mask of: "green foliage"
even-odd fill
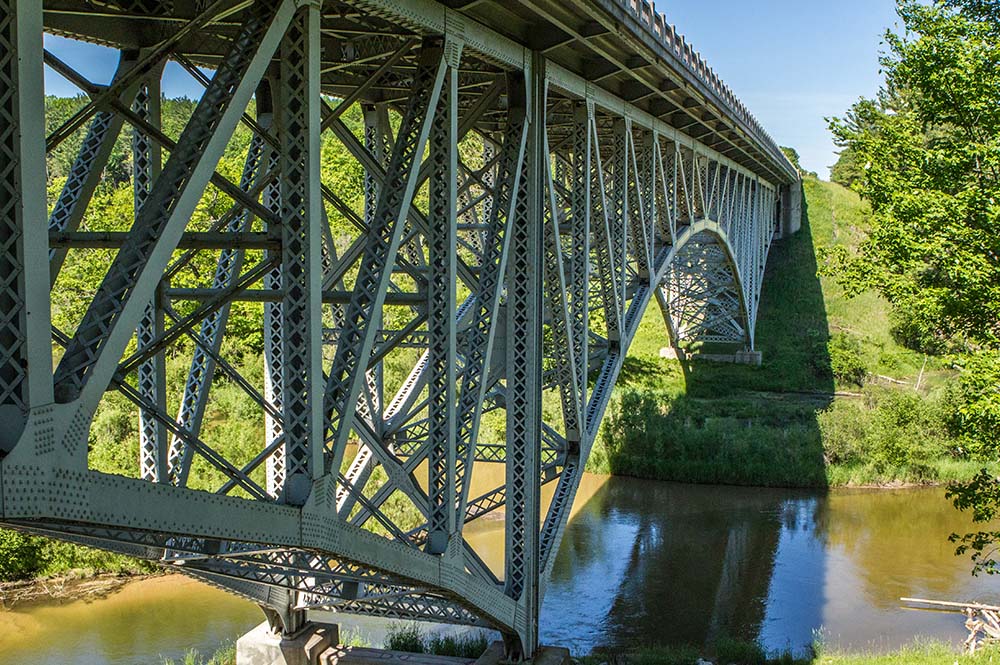
[[[847,188],[852,188],[863,176],[863,168],[858,162],[857,155],[854,150],[849,147],[845,147],[840,151],[837,162],[831,167],[830,176],[831,181],[841,185]]]
[[[857,188],[872,205],[873,223],[868,239],[856,254],[830,253],[831,270],[841,274],[844,285],[856,291],[874,287],[894,304],[901,339],[920,350],[935,351],[943,347],[963,348],[970,343],[992,346],[1000,343],[1000,185],[1000,43],[995,22],[983,19],[995,10],[995,3],[954,0],[947,6],[907,0],[898,5],[906,33],[886,35],[888,52],[882,59],[888,82],[878,99],[858,101],[845,118],[830,123],[839,144],[851,150],[865,167]]]
[[[655,391],[624,389],[609,407],[599,441],[592,454],[595,466],[606,466],[605,471],[618,475],[681,481],[766,486],[822,486],[826,484],[820,450],[821,444],[812,408],[772,401],[746,399],[712,400],[710,410],[699,400]],[[783,464],[774,466],[775,457],[781,457]]]
[[[950,403],[948,424],[964,447],[974,459],[995,462],[997,458],[997,434],[1000,430],[1000,351],[992,350],[965,357],[965,365],[957,383],[949,387],[947,397]],[[975,572],[999,573],[1000,567],[997,557],[996,545],[1000,540],[1000,530],[994,529],[995,521],[1000,515],[1000,478],[993,469],[985,468],[970,481],[958,482],[950,486],[948,494],[957,508],[971,512],[974,523],[983,527],[979,530],[965,534],[953,534],[952,540],[959,543],[958,553],[972,552]]]
[[[816,177],[816,173],[812,172],[808,172],[803,169],[800,162],[800,155],[794,148],[782,146],[781,150],[788,159],[800,174],[799,175]]]
[[[0,530],[0,581],[10,581],[31,578],[39,572],[44,562],[43,555],[45,544],[42,539],[25,535],[15,531]]]
[[[12,581],[67,574],[88,575],[107,572],[121,574],[155,571],[155,565],[123,556],[39,537],[25,535],[18,532],[0,529],[0,581]]]
[[[920,641],[891,652],[864,652],[852,654],[829,649],[818,643],[813,648],[814,654],[802,657],[794,657],[791,653],[767,654],[757,644],[723,638],[717,647],[718,656],[713,660],[721,665],[808,665],[812,664],[835,665],[992,665],[1000,655],[1000,648],[985,648],[972,655],[957,652],[953,645],[936,641]],[[613,663],[625,665],[694,665],[699,661],[700,653],[696,648],[682,646],[660,646],[647,648],[624,654],[595,653],[580,659],[583,665],[598,665],[602,663]]]
[[[839,332],[831,337],[828,343],[828,352],[832,374],[840,382],[863,386],[868,373],[867,365],[862,355],[862,347],[860,341],[853,336]]]
[[[228,645],[221,648],[206,660],[197,650],[192,649],[187,652],[182,660],[177,665],[236,665],[236,649],[235,645]],[[164,660],[164,665],[175,665],[175,662],[171,659]]]
[[[724,637],[719,639],[716,645],[717,657],[720,662],[729,663],[736,665],[766,665],[768,658],[766,651],[756,642],[750,642]]]
[[[955,452],[986,460],[996,459],[1000,411],[1000,165],[1000,4],[994,0],[952,0],[931,4],[907,0],[897,6],[906,32],[886,35],[888,53],[882,58],[888,82],[877,100],[860,100],[845,117],[830,124],[839,143],[856,153],[857,162],[866,164],[857,188],[872,204],[874,226],[858,254],[839,251],[828,255],[831,270],[838,271],[849,289],[876,288],[893,304],[893,332],[905,345],[928,353],[957,352],[963,356],[961,377],[947,390],[947,428],[959,442]],[[989,472],[951,489],[957,507],[973,510],[976,520],[996,512],[998,496]],[[987,552],[998,534],[982,531],[960,538],[962,551],[975,551],[977,569],[991,570],[995,565]],[[876,464],[892,465],[900,452],[888,432],[896,424],[889,421],[878,436]]]
[[[490,645],[490,641],[486,633],[480,632],[459,635],[431,636],[426,642],[426,652],[437,655],[475,659],[480,657]]]
[[[426,649],[424,643],[425,636],[417,624],[392,624],[389,629],[384,641],[384,648],[390,650],[411,652],[412,653],[425,653]]]
[[[937,395],[921,396],[912,391],[867,385],[861,399],[837,399],[825,407],[814,401],[746,396],[704,400],[649,390],[624,389],[612,400],[588,469],[620,475],[676,481],[763,486],[816,487],[844,484],[922,483],[972,475],[977,468],[971,462],[955,466],[956,442],[947,432],[946,410]],[[782,465],[772,464],[779,457]]]
[[[590,470],[681,481],[773,485],[827,485],[941,482],[972,477],[979,466],[966,458],[948,424],[944,385],[955,376],[933,357],[924,367],[923,356],[900,346],[890,333],[889,303],[870,291],[850,297],[832,276],[817,276],[813,244],[850,250],[863,240],[870,211],[854,193],[838,185],[805,178],[806,215],[802,232],[777,242],[771,250],[758,318],[757,339],[765,361],[761,368],[706,362],[681,363],[660,358],[658,349],[666,344],[662,321],[654,308],[646,313],[623,370],[616,395],[587,465]],[[909,385],[872,386],[867,384],[875,374],[896,378]],[[834,390],[860,392],[863,397],[834,396]],[[921,392],[913,390],[922,369]]]
[[[934,474],[930,462],[948,453],[948,441],[945,435],[943,416],[934,401],[923,399],[911,392],[873,387],[866,391],[866,400],[873,415],[863,438],[861,458],[880,474],[896,468],[909,468],[912,480],[933,480]]]
[[[490,641],[486,633],[481,631],[467,633],[459,635],[425,635],[417,624],[391,624],[384,642],[384,648],[390,650],[458,657],[475,659],[482,655],[489,646]]]
[[[957,381],[950,385],[948,392],[949,409],[948,424],[953,434],[960,438],[962,445],[978,459],[992,459],[996,454],[996,437],[1000,430],[1000,350],[985,350],[980,353],[964,357],[964,366]]]
[[[818,645],[816,658],[813,662],[825,665],[993,665],[1000,656],[1000,649],[987,647],[978,651],[973,655],[958,652],[954,646],[945,642],[922,640],[889,653],[879,653],[865,652],[852,654],[828,649]]]

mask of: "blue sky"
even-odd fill
[[[777,142],[797,148],[803,166],[825,178],[837,157],[824,117],[839,116],[861,96],[873,97],[882,82],[878,61],[884,31],[897,23],[893,0],[657,0],[657,7],[679,29],[755,115]]]
[[[780,144],[794,146],[800,153],[804,167],[826,177],[837,156],[824,117],[842,114],[859,96],[872,96],[882,82],[877,61],[883,32],[897,21],[892,0],[658,0],[657,6],[695,46]],[[46,35],[46,46],[96,83],[106,83],[114,71],[117,56],[109,49]],[[200,96],[200,86],[176,65],[170,64],[164,74],[164,92],[170,96]],[[57,75],[47,71],[46,92],[58,95],[76,94],[76,89]]]

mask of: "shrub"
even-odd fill
[[[391,624],[384,642],[384,647],[389,650],[402,651],[414,653],[425,653],[424,637],[419,627],[414,624]]]
[[[30,536],[14,531],[0,529],[0,581],[13,581],[31,578],[39,573],[45,567],[44,550],[45,541],[41,538]]]
[[[835,333],[830,339],[828,346],[831,367],[834,378],[841,382],[854,384],[862,387],[868,374],[867,365],[863,358],[861,344],[859,340],[845,333]]]
[[[487,635],[481,632],[467,634],[439,636],[431,636],[426,642],[426,651],[431,654],[467,658],[480,658],[489,646],[490,641]]]
[[[961,440],[963,447],[978,458],[985,459],[995,457],[997,432],[1000,432],[1000,351],[986,351],[965,357],[963,370],[958,380],[950,384],[946,394],[947,410],[947,424],[950,432]]]
[[[482,655],[489,646],[489,638],[485,632],[480,632],[455,635],[424,635],[418,626],[414,624],[392,624],[389,629],[384,642],[384,647],[390,650],[458,657],[475,659]]]

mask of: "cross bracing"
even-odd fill
[[[531,656],[537,646],[537,614],[586,460],[642,314],[654,298],[664,313],[666,343],[723,343],[750,350],[768,248],[798,177],[762,128],[663,17],[637,0],[474,2],[418,0],[147,2],[115,0],[0,1],[0,523],[24,530],[154,560],[260,603],[275,627],[292,633],[317,610],[490,626],[503,632],[511,657]],[[94,414],[111,392],[133,405],[139,431],[134,472],[115,476],[95,470],[87,444]],[[123,232],[89,216],[115,143],[130,141],[133,213]],[[66,265],[96,249],[110,256],[79,317],[70,326],[53,327],[50,303]],[[43,47],[43,31],[109,44],[122,54],[106,85],[95,84]],[[238,391],[264,424],[251,452],[212,437],[207,419],[228,416],[216,391],[221,384]],[[172,59],[205,87],[182,129],[170,135],[161,120],[160,74]],[[79,87],[87,102],[46,136],[42,63]],[[259,330],[261,371],[248,373],[232,355],[240,345],[233,312],[250,310]],[[469,523],[503,513],[503,565],[476,549],[465,535]],[[46,201],[45,157],[69,140],[81,146],[60,193]],[[333,154],[361,175],[353,191],[321,167]],[[239,147],[243,173],[228,176],[219,159]],[[166,370],[166,357],[185,359],[182,381]]]

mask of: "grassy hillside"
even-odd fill
[[[822,248],[840,244],[855,248],[864,236],[868,211],[855,193],[835,184],[808,177],[804,184],[803,227],[795,236],[775,241],[770,254],[760,303],[756,339],[764,360],[761,368],[696,360],[685,362],[660,358],[660,349],[669,344],[658,308],[647,311],[589,466],[590,470],[671,480],[781,486],[818,486],[912,482],[938,482],[968,477],[982,465],[961,458],[944,425],[942,406],[951,372],[935,361],[903,348],[892,337],[889,304],[872,292],[848,298],[832,277],[817,275]]]

